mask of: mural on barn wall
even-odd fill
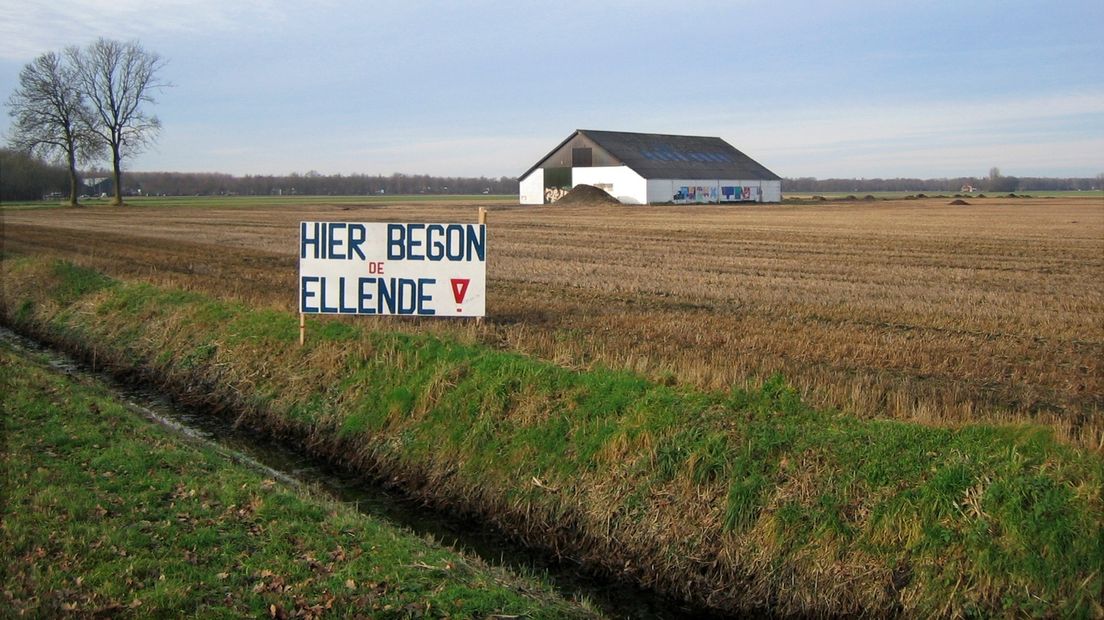
[[[555,202],[564,196],[569,190],[565,187],[549,187],[544,190],[544,204],[550,204]]]
[[[673,204],[682,204],[727,203],[733,202],[759,201],[760,188],[753,186],[700,186],[685,185],[679,186],[672,199]]]
[[[552,204],[564,196],[571,188],[572,171],[570,167],[544,168],[544,204]]]
[[[686,204],[701,203],[718,202],[716,186],[680,186],[674,195],[672,201],[677,204]]]
[[[721,186],[721,202],[759,201],[760,188],[752,186]]]

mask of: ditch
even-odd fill
[[[671,619],[717,617],[713,613],[590,571],[572,561],[513,543],[506,534],[484,523],[435,510],[376,481],[369,480],[307,455],[296,447],[273,439],[255,429],[236,426],[229,417],[174,403],[171,398],[142,384],[123,381],[63,353],[0,326],[0,339],[22,353],[42,356],[51,367],[78,380],[100,384],[134,412],[187,439],[214,447],[230,459],[247,464],[284,483],[321,489],[339,501],[352,505],[363,514],[386,521],[464,553],[477,556],[490,564],[529,574],[541,574],[566,598],[588,598],[593,605],[611,618]]]

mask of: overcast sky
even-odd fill
[[[168,60],[161,77],[175,85],[161,93],[154,109],[164,126],[156,147],[125,162],[127,170],[212,171],[237,174],[338,173],[517,176],[577,128],[720,136],[782,176],[869,177],[986,175],[991,166],[1015,176],[1093,176],[1104,171],[1104,1],[1051,1],[734,1],[730,2],[574,1],[379,2],[324,0],[0,0],[0,95],[5,101],[16,85],[20,68],[40,54],[104,37],[139,41]]]

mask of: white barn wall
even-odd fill
[[[671,202],[673,194],[673,182],[669,179],[647,179],[647,203],[662,203]]]
[[[541,168],[537,168],[529,175],[520,181],[519,186],[519,196],[520,204],[543,204],[544,200],[544,170]]]
[[[762,182],[762,202],[782,202],[781,180],[767,180]]]
[[[610,166],[608,167],[577,167],[572,169],[572,187],[582,184],[598,186],[611,185],[611,188],[601,187],[624,204],[644,204],[648,202],[649,197],[647,181],[637,173],[627,166]]]

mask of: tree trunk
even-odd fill
[[[119,148],[116,144],[112,146],[113,156],[113,170],[114,198],[111,206],[123,206],[121,180],[121,173],[120,166],[121,158],[119,152]]]
[[[75,207],[80,206],[78,202],[78,189],[79,183],[76,168],[76,161],[74,148],[70,148],[68,154],[68,164],[69,186],[70,187],[68,203],[70,207]]]

